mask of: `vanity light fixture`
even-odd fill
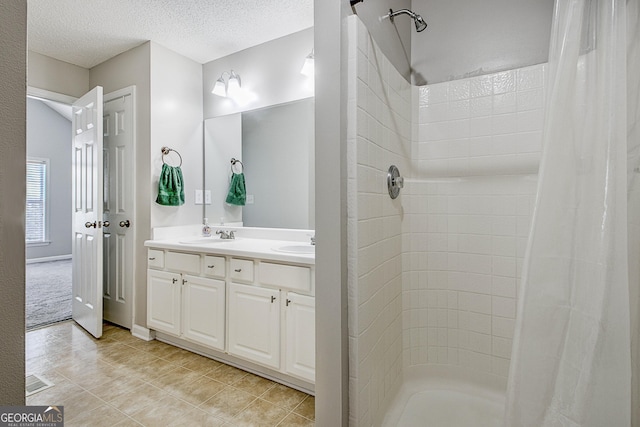
[[[304,75],[308,77],[313,78],[314,76],[314,49],[312,49],[312,50],[308,56],[306,57],[303,65],[300,72]]]
[[[232,97],[237,96],[240,90],[241,86],[241,80],[239,75],[235,71],[231,70],[230,72],[224,71],[221,75],[216,81],[211,93],[222,97]],[[228,76],[227,80],[223,79],[226,73]]]

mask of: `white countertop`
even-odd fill
[[[280,240],[242,237],[226,240],[221,239],[217,236],[207,237],[186,236],[188,237],[157,240],[149,240],[145,242],[145,246],[154,248],[203,253],[215,255],[225,255],[249,258],[254,258],[300,264],[315,265],[315,253],[308,254],[304,253],[295,253],[278,251],[278,248],[289,246],[302,247],[314,247],[310,243],[288,240]]]

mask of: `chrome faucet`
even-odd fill
[[[215,234],[220,235],[220,239],[235,239],[235,230],[232,230],[228,232],[224,230],[217,230]]]

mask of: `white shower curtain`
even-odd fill
[[[633,410],[634,426],[640,427],[637,377],[632,380],[632,352],[637,376],[639,251],[638,183],[638,81],[640,74],[638,59],[638,0],[556,0],[550,47],[542,159],[534,218],[524,264],[505,410],[505,426],[563,426],[630,427]]]

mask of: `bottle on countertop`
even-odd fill
[[[202,229],[202,236],[205,237],[210,237],[211,235],[211,228],[208,223],[208,219],[204,217],[204,221]]]

